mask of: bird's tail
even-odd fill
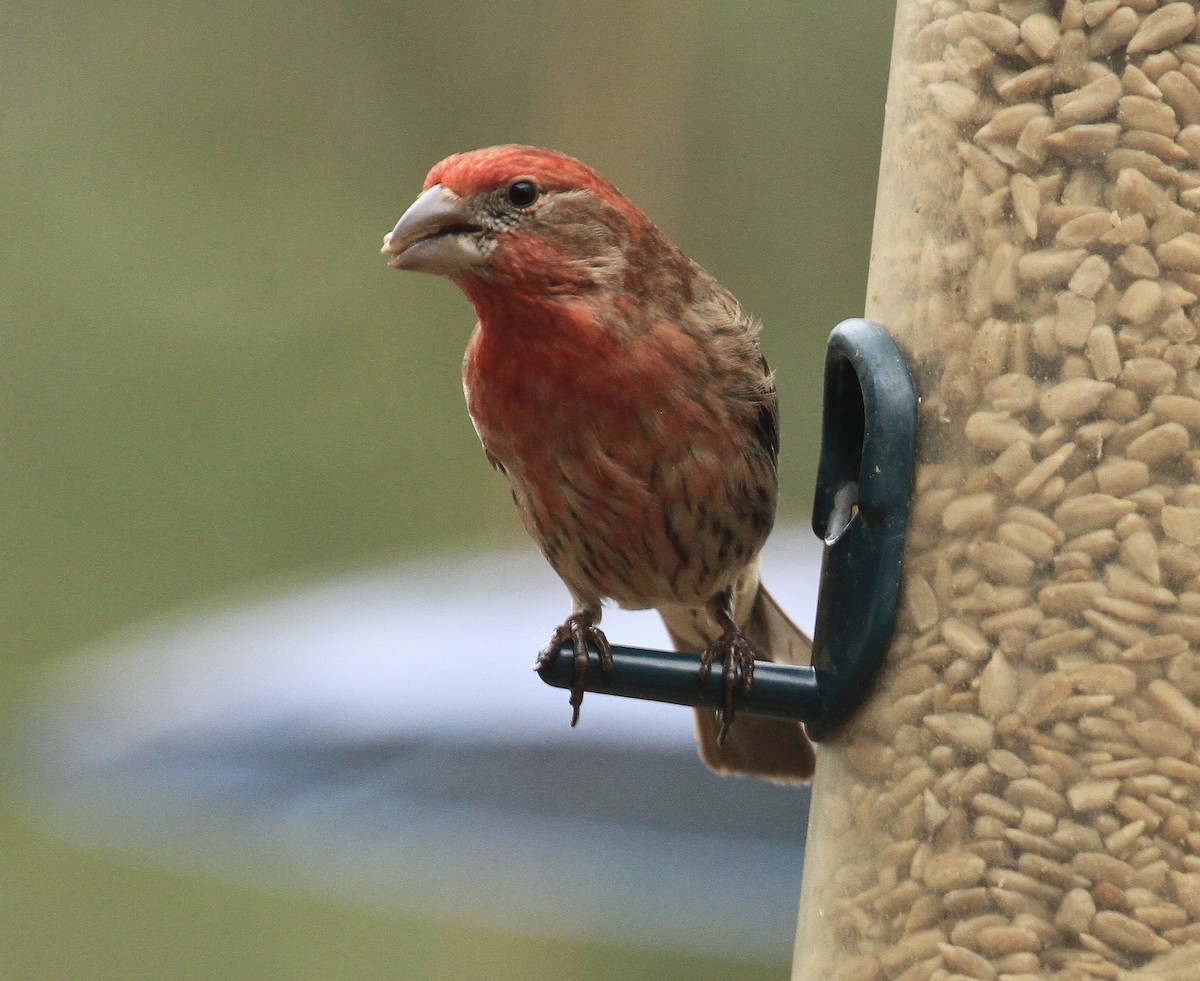
[[[799,783],[811,778],[815,765],[814,748],[800,723],[737,714],[723,746],[716,745],[720,725],[713,710],[696,710],[696,727],[700,756],[711,769],[724,775],[748,774],[783,783]],[[811,662],[812,648],[810,639],[795,625],[761,584],[756,565],[748,569],[739,583],[735,617],[745,636],[764,659],[786,664],[807,664]],[[716,628],[701,609],[663,607],[660,611],[676,650],[701,652],[716,636]]]

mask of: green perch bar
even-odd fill
[[[718,709],[723,703],[723,685],[721,665],[717,663],[703,684],[699,679],[700,655],[617,646],[613,645],[613,669],[607,678],[602,673],[598,654],[590,648],[585,691],[666,702],[698,708]],[[752,688],[748,694],[737,691],[736,713],[796,721],[811,720],[820,714],[816,669],[756,661]],[[574,675],[574,653],[569,643],[559,649],[552,661],[537,671],[544,682],[555,687],[570,689]]]

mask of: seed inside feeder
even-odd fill
[[[821,749],[801,911],[795,978],[840,980],[1182,978],[1200,962],[1200,450],[1200,62],[1196,3],[1129,0],[900,0],[867,313],[889,327],[909,358],[922,395],[919,452],[897,625],[884,669],[867,707]]]

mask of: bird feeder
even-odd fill
[[[847,981],[1060,978],[1168,979],[1200,976],[1200,660],[1200,456],[1191,446],[1200,428],[1200,305],[1200,50],[1195,3],[899,0],[866,313],[887,326],[908,360],[920,395],[918,452],[895,628],[869,700],[819,749],[793,978]]]

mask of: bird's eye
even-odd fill
[[[507,199],[514,206],[520,208],[527,208],[536,201],[540,193],[538,187],[530,180],[524,179],[513,182],[507,189]]]

